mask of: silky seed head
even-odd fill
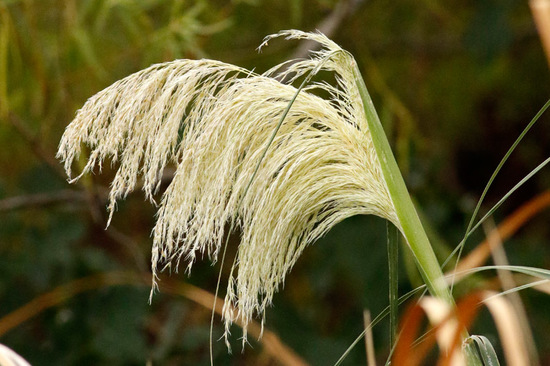
[[[165,166],[170,163],[176,165],[176,172],[160,203],[153,233],[152,270],[155,281],[158,271],[179,263],[183,259],[189,272],[197,256],[208,255],[213,262],[218,259],[228,223],[241,229],[241,240],[228,283],[224,312],[227,335],[231,323],[238,319],[243,322],[246,342],[246,325],[253,316],[263,317],[265,309],[304,249],[345,218],[360,214],[373,214],[389,220],[400,227],[372,142],[363,107],[353,76],[354,58],[322,34],[286,31],[266,38],[262,46],[275,37],[282,36],[291,39],[312,39],[322,44],[323,50],[313,53],[311,59],[278,66],[260,75],[235,66],[212,60],[180,60],[152,66],[117,82],[89,99],[66,129],[59,146],[58,154],[70,178],[72,164],[81,153],[83,143],[91,149],[88,163],[76,180],[108,158],[119,164],[109,195],[109,222],[117,201],[135,189],[140,177],[145,195],[151,200],[159,187]],[[317,83],[306,86],[298,95],[269,146],[269,142],[297,88],[277,80],[295,81],[318,69],[335,72],[337,85]],[[318,90],[329,98],[320,98]]]

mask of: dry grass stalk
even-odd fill
[[[374,339],[372,329],[371,315],[369,309],[364,309],[363,314],[364,326],[366,330],[365,337],[365,345],[367,360],[367,366],[376,366],[376,361],[374,343]]]
[[[530,0],[529,3],[533,16],[546,56],[547,60],[550,66],[550,0]]]
[[[482,294],[483,302],[487,307],[491,314],[495,322],[500,338],[505,357],[508,365],[526,366],[532,364],[529,359],[528,349],[524,341],[524,331],[518,318],[517,314],[509,300],[502,296],[498,293],[490,291],[484,291]]]
[[[46,310],[60,305],[81,293],[111,286],[129,285],[138,286],[149,285],[151,281],[151,276],[129,272],[107,272],[78,279],[59,286],[50,291],[39,296],[24,305],[0,318],[0,337]],[[283,365],[305,366],[308,364],[290,348],[282,342],[278,335],[265,328],[261,343],[266,353],[274,360]],[[214,295],[202,289],[184,282],[167,279],[163,284],[163,291],[186,298],[202,306],[207,309],[211,309],[214,301]],[[259,337],[262,330],[261,325],[253,321],[249,325],[250,334],[255,337]],[[214,311],[219,315],[223,315],[223,307],[220,300]],[[0,365],[4,366],[0,358]]]
[[[30,366],[30,364],[18,354],[16,352],[0,343],[0,365],[5,366]]]
[[[517,286],[513,276],[512,272],[505,269],[497,269],[497,274],[500,281],[502,289],[507,292],[506,298],[520,328],[522,336],[520,341],[524,347],[520,347],[526,351],[527,360],[529,365],[534,366],[540,365],[534,338],[529,323],[528,315],[522,300],[518,292],[513,291]],[[498,233],[492,220],[488,220],[483,226],[485,232],[491,248],[493,260],[495,265],[505,267],[510,265],[504,249],[502,240],[499,236],[491,233]]]
[[[419,300],[419,304],[426,314],[430,322],[434,327],[438,327],[435,336],[441,353],[449,354],[448,358],[449,360],[448,366],[461,366],[466,365],[463,355],[459,347],[454,347],[455,335],[459,328],[459,323],[457,319],[451,316],[453,310],[450,305],[440,299],[430,296],[426,296]]]
[[[482,306],[480,306],[484,298],[484,294],[480,292],[472,292],[459,302],[455,309],[440,299],[433,297],[424,297],[414,304],[410,305],[403,315],[401,320],[400,333],[392,361],[395,365],[423,365],[427,362],[426,358],[437,342],[439,350],[439,358],[437,365],[446,366],[455,365],[459,366],[466,365],[469,361],[464,340],[464,330],[469,329]],[[421,329],[424,316],[428,317],[431,327],[420,337],[418,336]]]

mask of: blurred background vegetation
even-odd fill
[[[299,43],[273,41],[261,54],[254,51],[264,36],[282,29],[322,30],[356,57],[394,148],[402,170],[442,256],[459,242],[477,200],[494,168],[518,135],[550,95],[550,73],[527,1],[511,0],[448,1],[288,0],[195,1],[167,0],[0,0],[0,340],[36,365],[142,365],[149,360],[158,365],[208,364],[208,338],[210,311],[181,292],[163,290],[148,304],[149,283],[137,280],[119,284],[99,280],[88,284],[70,281],[117,271],[147,274],[155,209],[137,191],[120,204],[108,231],[105,227],[105,195],[110,175],[109,169],[70,187],[54,155],[62,132],[86,99],[122,77],[155,63],[181,58],[212,58],[260,71],[289,58],[306,56]],[[363,310],[368,308],[375,317],[387,304],[386,223],[371,217],[353,217],[335,227],[327,236],[305,251],[267,315],[266,327],[305,360],[314,365],[333,364],[363,329]],[[545,115],[512,156],[487,197],[486,210],[550,153],[550,119]],[[510,262],[514,264],[550,268],[550,214],[542,212],[504,245]],[[550,298],[530,289],[522,294],[542,364],[550,364]],[[221,341],[214,346],[217,365],[276,364],[256,341],[241,354],[238,327],[233,328],[234,355],[228,355]],[[497,223],[550,185],[550,171],[545,169],[511,197],[494,217]],[[218,269],[205,260],[196,264],[192,277],[172,273],[170,280],[189,283],[214,293]],[[400,290],[402,294],[419,284],[406,249],[401,251]],[[490,338],[498,352],[502,352],[494,326],[485,312],[479,313],[475,331]],[[383,361],[389,352],[387,321],[373,329],[377,356]],[[33,315],[6,326],[6,318],[37,297],[69,284],[27,309]],[[455,289],[458,297],[477,287],[492,288],[494,275],[489,273]],[[365,351],[362,345],[355,347],[345,364],[365,364]],[[480,233],[465,246],[468,253],[484,238]],[[215,338],[223,332],[219,320],[215,326]],[[232,243],[233,253],[239,236]]]

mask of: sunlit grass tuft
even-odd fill
[[[265,310],[304,248],[345,218],[359,214],[373,214],[385,218],[401,228],[372,140],[362,101],[356,86],[353,57],[320,34],[290,31],[279,34],[291,38],[307,38],[320,42],[324,48],[307,60],[298,61],[279,73],[280,64],[261,76],[232,65],[210,60],[181,60],[155,65],[117,82],[89,99],[66,130],[59,145],[58,157],[64,161],[67,174],[71,176],[73,163],[80,155],[84,144],[90,147],[89,161],[73,182],[109,158],[120,165],[111,185],[109,212],[111,218],[117,201],[136,188],[138,178],[142,177],[144,194],[151,200],[158,189],[165,166],[169,163],[177,164],[176,172],[160,203],[153,235],[152,269],[155,276],[158,270],[178,265],[181,259],[186,260],[188,272],[198,256],[207,255],[215,262],[220,255],[227,222],[242,230],[242,238],[227,289],[225,319],[228,333],[230,323],[237,319],[243,320],[246,342],[246,323],[256,315],[263,316]],[[277,80],[289,77],[291,81],[319,70],[336,72],[338,86],[315,82],[301,91]],[[331,98],[324,99],[313,94],[320,89]]]

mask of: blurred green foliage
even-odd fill
[[[550,95],[550,74],[526,1],[424,1],[248,0],[235,1],[131,0],[0,0],[0,155],[0,318],[53,288],[84,276],[114,270],[147,271],[155,209],[136,193],[120,204],[111,227],[105,232],[104,188],[108,186],[110,169],[88,178],[83,184],[69,187],[54,157],[58,140],[77,109],[91,96],[113,82],[148,65],[178,58],[213,58],[262,71],[294,54],[297,43],[274,42],[260,54],[254,51],[265,35],[289,28],[312,30],[325,26],[346,3],[352,9],[334,25],[331,37],[356,56],[392,141],[401,167],[427,221],[440,235],[442,253],[458,243],[475,202],[495,166],[522,129]],[[209,311],[180,296],[157,294],[151,306],[147,304],[148,289],[141,286],[116,286],[95,289],[75,296],[11,330],[0,339],[35,365],[142,365],[148,360],[161,365],[208,364]],[[333,364],[361,330],[363,309],[368,308],[376,316],[387,304],[386,223],[372,217],[354,217],[340,224],[302,256],[267,315],[267,327],[311,364]],[[495,201],[548,155],[550,143],[549,117],[544,117],[512,156],[488,197],[488,203]],[[539,216],[507,246],[510,263],[550,268],[548,213]],[[528,291],[524,295],[542,360],[550,360],[550,346],[543,340],[550,325],[549,298]],[[220,342],[215,345],[215,364],[270,364],[259,344],[230,356]],[[527,199],[549,187],[550,175],[547,168],[507,202],[496,217],[501,218]],[[213,292],[218,270],[206,262],[198,263],[191,277],[171,274]],[[388,351],[388,331],[385,323],[374,329],[376,349],[382,361]],[[365,363],[363,347],[358,345],[346,362],[350,365]],[[479,333],[488,336],[500,350],[493,326],[481,320]],[[400,285],[402,294],[415,284],[413,274],[407,275],[403,266]],[[238,329],[232,337],[235,351],[240,349]],[[215,337],[221,336],[221,324],[216,324]]]

